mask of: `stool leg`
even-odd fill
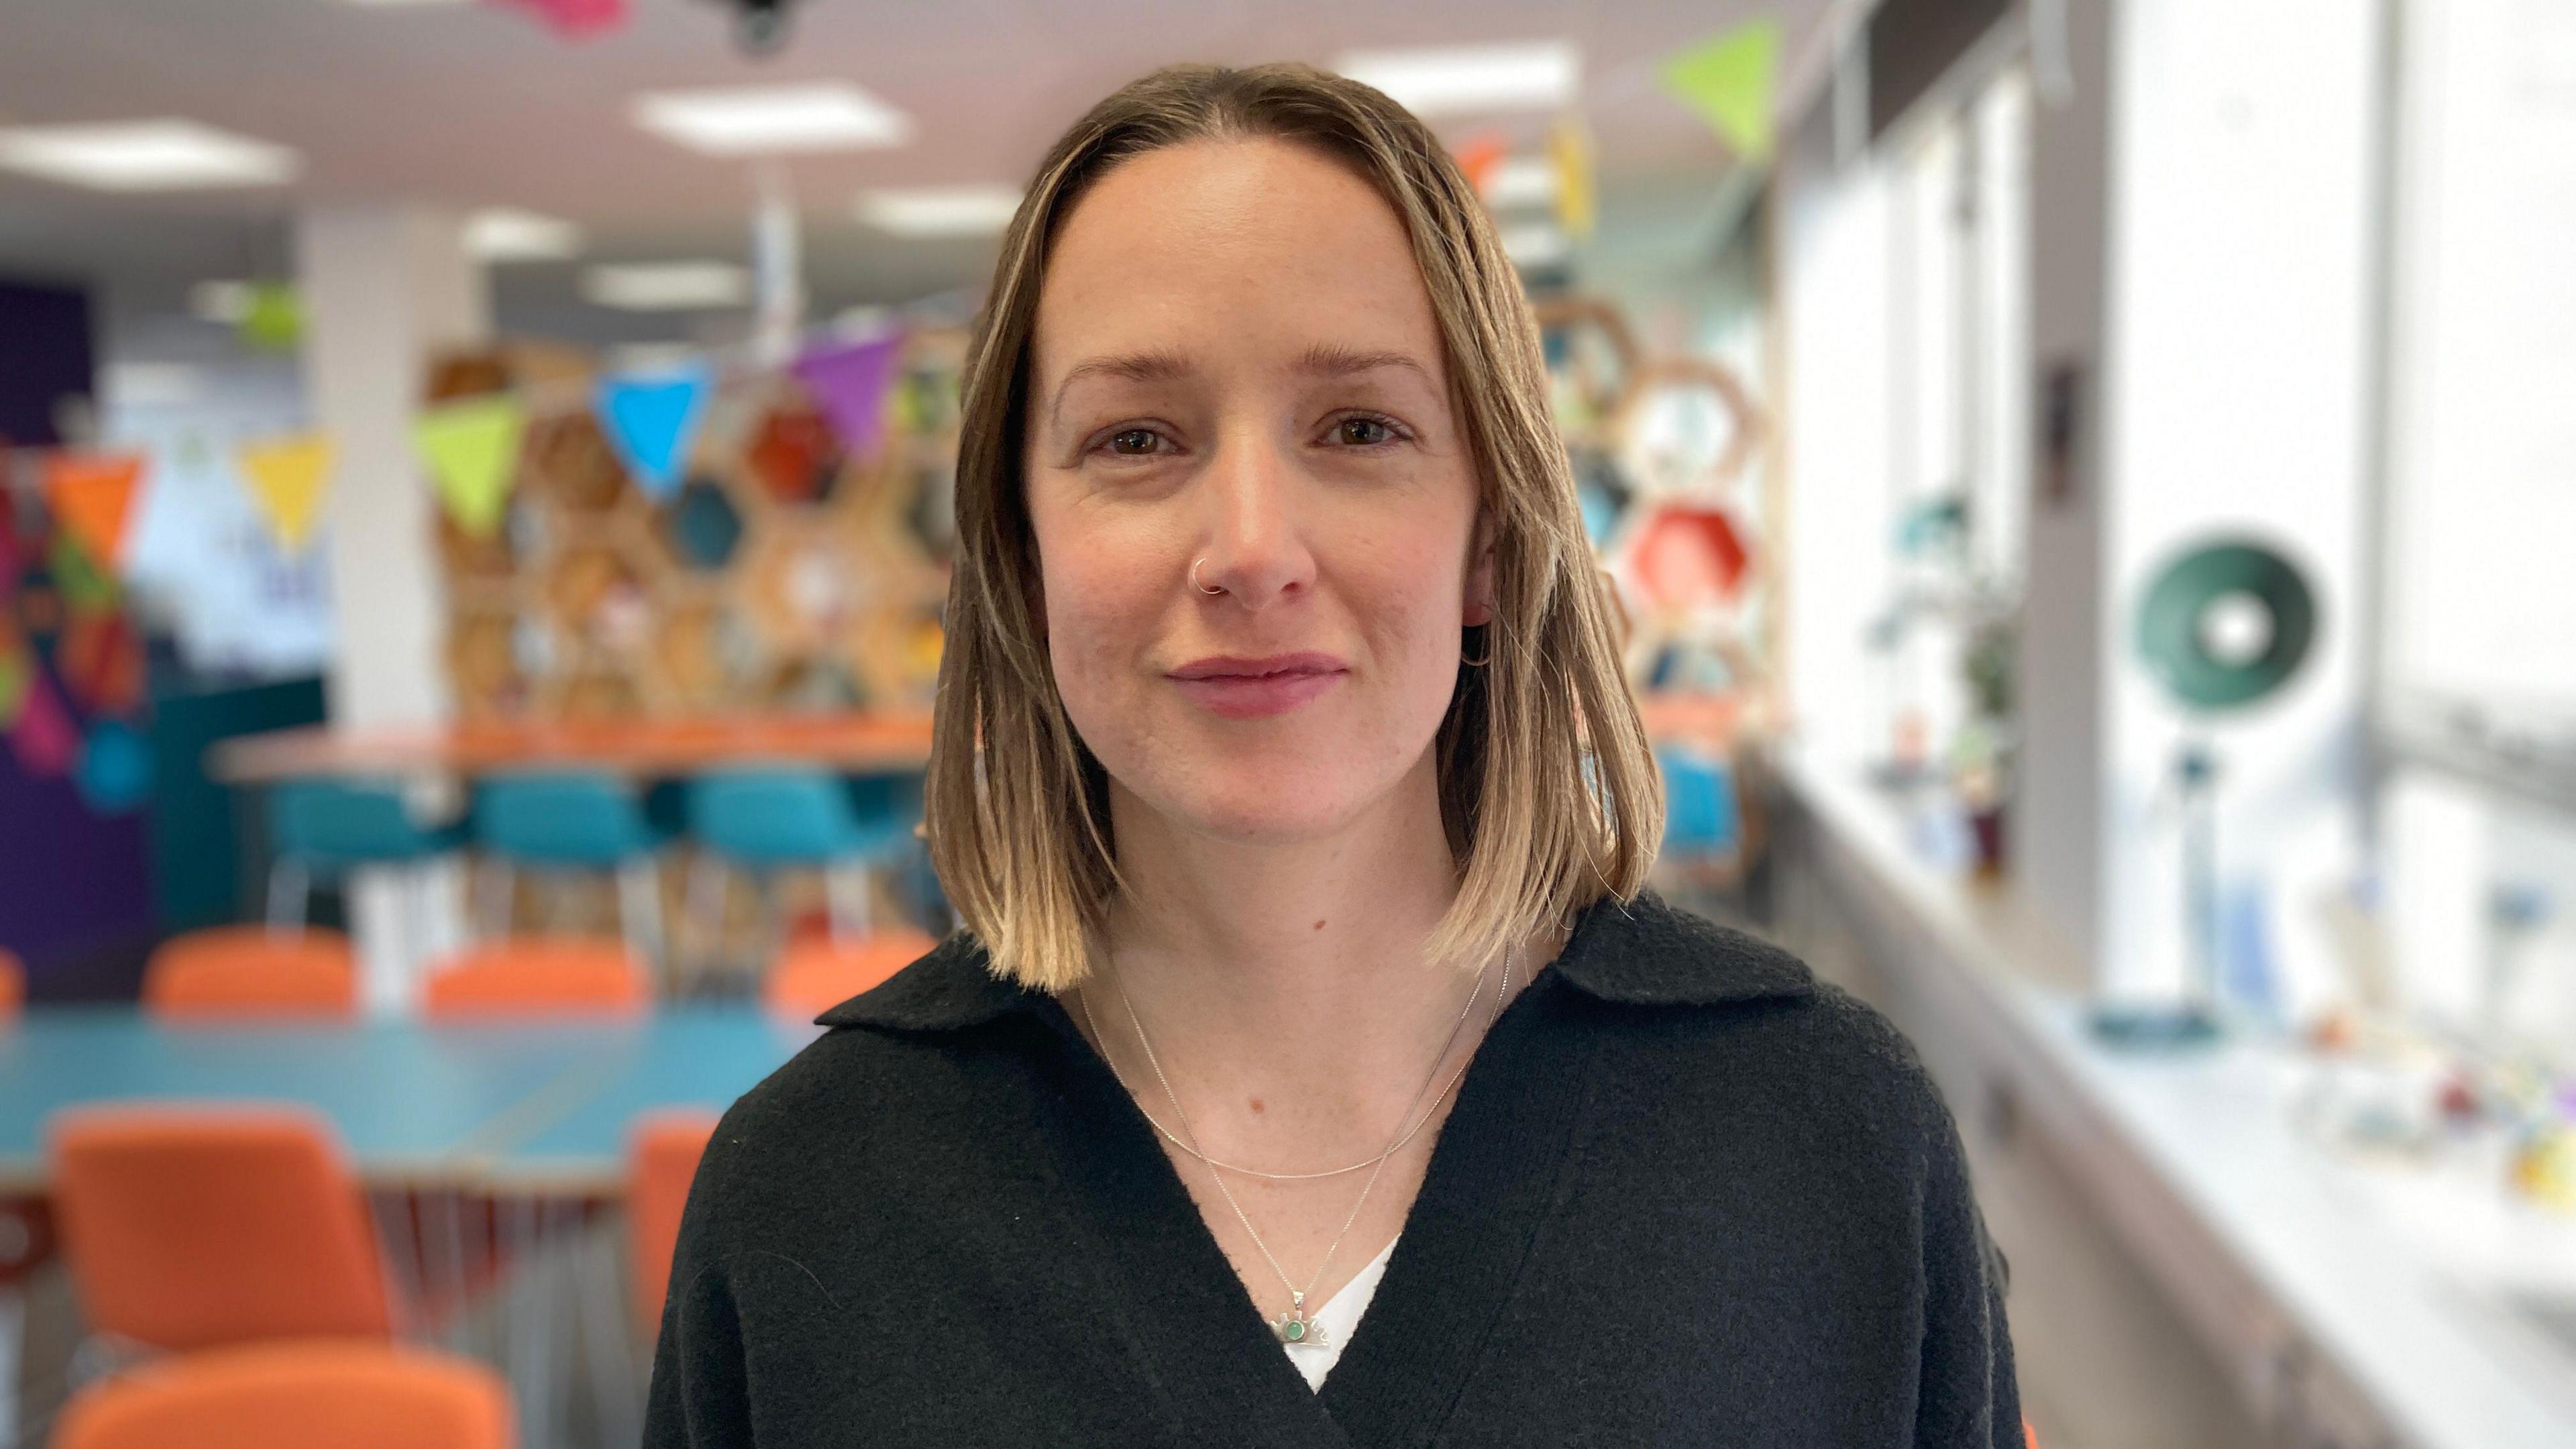
[[[700,848],[691,862],[684,913],[685,921],[698,946],[695,959],[700,967],[721,971],[725,957],[729,872],[726,862],[712,850]]]
[[[643,954],[650,972],[658,980],[667,980],[669,956],[665,944],[658,862],[648,855],[621,864],[618,873],[621,927],[630,946]]]
[[[312,885],[311,871],[298,857],[286,856],[274,861],[270,874],[267,925],[270,931],[279,931],[301,926],[309,910]],[[288,915],[289,902],[294,904],[296,914]]]

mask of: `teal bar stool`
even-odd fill
[[[1732,763],[1723,757],[1683,746],[1663,745],[1655,750],[1666,784],[1667,808],[1664,848],[1668,851],[1705,858],[1732,858],[1743,844],[1743,822]]]
[[[823,874],[834,935],[865,935],[871,928],[869,871],[906,864],[917,846],[913,830],[922,810],[920,777],[899,775],[846,778],[820,770],[789,768],[744,768],[707,773],[689,782],[686,811],[689,831],[701,850],[690,881],[690,917],[697,928],[719,935],[727,873],[737,869],[751,874],[763,882],[780,869],[813,869]]]
[[[269,791],[268,806],[272,860],[268,885],[267,918],[271,929],[299,928],[305,923],[315,886],[341,886],[358,868],[418,866],[460,848],[466,836],[462,822],[423,823],[396,783],[300,779],[280,783]]]
[[[666,960],[657,856],[673,831],[664,795],[640,790],[613,775],[590,772],[530,772],[489,776],[475,788],[473,834],[501,883],[501,910],[483,915],[486,937],[505,934],[518,871],[529,870],[557,876],[576,873],[613,873],[618,883],[620,930],[630,947],[658,966]]]

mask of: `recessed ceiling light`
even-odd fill
[[[164,407],[179,406],[199,401],[204,393],[204,373],[190,364],[163,362],[125,362],[108,365],[102,378],[104,392],[120,407]]]
[[[856,206],[861,219],[882,230],[906,236],[989,235],[1006,230],[1022,199],[1021,188],[1005,185],[971,184],[935,187],[875,189],[862,194]]]
[[[585,271],[582,286],[585,297],[599,305],[630,310],[671,310],[738,306],[748,301],[749,277],[743,266],[721,261],[690,261],[686,262],[594,266]]]
[[[254,300],[254,289],[247,280],[211,280],[197,283],[189,292],[189,309],[192,315],[204,321],[228,325],[238,324],[249,316]]]
[[[1569,253],[1570,243],[1565,233],[1554,223],[1534,222],[1503,227],[1498,230],[1498,237],[1509,260],[1522,267],[1547,265],[1564,260]]]
[[[1510,158],[1497,163],[1486,176],[1482,194],[1488,205],[1495,208],[1552,203],[1556,200],[1560,185],[1557,168],[1544,158],[1525,156]]]
[[[653,93],[637,97],[630,108],[636,124],[682,146],[713,155],[732,156],[889,147],[906,143],[912,134],[910,118],[858,87],[844,82]]]
[[[179,119],[157,119],[145,121],[0,129],[0,166],[76,185],[113,192],[277,184],[292,179],[301,165],[294,150]]]
[[[1479,46],[1355,52],[1344,55],[1334,67],[1341,74],[1377,88],[1420,116],[1559,109],[1571,103],[1578,87],[1579,56],[1570,42],[1536,42]]]
[[[612,373],[660,373],[676,370],[705,356],[705,349],[682,342],[640,342],[613,345],[606,351],[606,371]]]
[[[490,262],[566,259],[580,253],[583,239],[580,228],[567,221],[530,212],[506,208],[490,208],[472,213],[465,222],[464,243],[471,256]]]

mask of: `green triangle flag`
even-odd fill
[[[27,692],[34,667],[33,657],[13,624],[0,619],[0,730],[14,725]]]
[[[524,410],[513,397],[501,395],[473,398],[440,406],[424,414],[414,426],[415,447],[431,471],[433,483],[455,523],[474,537],[489,537],[499,528],[514,479],[525,421]]]
[[[1767,161],[1772,151],[1780,26],[1768,18],[1739,25],[1666,58],[1659,71],[1665,89],[1695,111],[1744,159],[1755,162]]]

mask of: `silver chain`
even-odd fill
[[[1222,1175],[1214,1170],[1217,1164],[1206,1156],[1196,1145],[1194,1129],[1190,1127],[1185,1110],[1171,1087],[1141,1022],[1123,988],[1113,975],[1112,984],[1147,1056],[1148,1060],[1188,1139],[1184,1145],[1192,1154],[1211,1167],[1210,1177],[1255,1245],[1261,1252],[1292,1297],[1292,1315],[1302,1321],[1307,1293],[1322,1279],[1334,1254],[1361,1212],[1383,1170],[1385,1163],[1394,1155],[1395,1147],[1391,1147],[1376,1159],[1374,1169],[1341,1228],[1327,1248],[1315,1272],[1304,1289],[1300,1289],[1289,1277],[1251,1223],[1249,1218],[1224,1181]],[[1499,1019],[1502,1000],[1508,993],[1511,970],[1510,956],[1507,952],[1502,965],[1502,979],[1496,995],[1495,1020]],[[1439,1062],[1436,1058],[1431,1072],[1436,1076]],[[1477,993],[1471,993],[1470,1007]],[[1094,1023],[1094,1035],[1098,1031]],[[1421,1096],[1417,1093],[1417,1104]],[[1088,1022],[1087,1004],[1085,1010]]]
[[[1274,1181],[1319,1180],[1369,1168],[1402,1150],[1428,1123],[1439,1102],[1445,1098],[1466,1069],[1467,1062],[1463,1060],[1426,1107],[1422,1095],[1429,1090],[1433,1077],[1428,1076],[1407,1111],[1412,1125],[1383,1152],[1342,1167],[1314,1172],[1282,1173],[1244,1167],[1214,1159],[1175,1134],[1138,1101],[1139,1111],[1161,1136],[1183,1152],[1215,1168]],[[1449,1056],[1484,989],[1485,974],[1481,972],[1441,1052],[1433,1059],[1432,1072]],[[1085,994],[1076,999],[1094,1039],[1106,1041],[1092,1017]],[[1128,1085],[1114,1062],[1108,1059],[1104,1048],[1103,1060],[1123,1089]],[[1508,992],[1510,974],[1508,957],[1503,967],[1501,991]],[[1131,1097],[1139,1095],[1129,1088]]]

